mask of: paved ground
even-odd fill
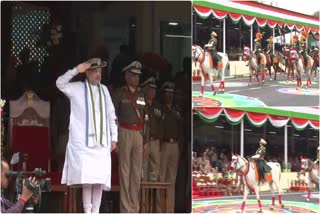
[[[200,92],[201,82],[193,82],[193,106],[202,105],[201,101],[210,101],[218,102],[212,105],[229,107],[234,106],[310,106],[318,106],[320,94],[319,85],[319,79],[315,80],[313,78],[311,87],[307,89],[303,88],[297,91],[296,88],[296,82],[290,81],[287,84],[286,79],[283,75],[279,75],[277,80],[270,80],[269,76],[264,83],[260,85],[257,84],[256,79],[253,79],[252,85],[248,87],[248,77],[237,79],[225,79],[225,86],[226,90],[225,94],[220,94],[213,96],[209,82],[206,82],[204,98],[199,98]],[[240,101],[234,102],[226,102],[226,100],[231,99],[230,95],[233,95],[232,99],[237,99]],[[302,82],[304,85],[306,82],[306,78],[304,75]],[[220,82],[216,81],[214,85],[218,86]],[[211,105],[210,102],[205,102],[206,104]],[[246,102],[245,100],[249,101],[253,103]]]
[[[278,197],[276,197],[275,209],[271,211],[271,197],[270,193],[261,193],[261,197],[262,209],[264,213],[320,213],[319,193],[315,192],[312,193],[310,202],[305,201],[307,194],[303,192],[293,192],[291,193],[284,193],[282,201],[283,199],[284,208],[280,207],[278,201]],[[201,199],[193,200],[193,212],[199,212],[222,213],[236,213],[240,211],[240,207],[242,202],[242,196],[228,196],[230,197],[225,197],[210,199]],[[258,209],[258,205],[254,195],[249,195],[246,204],[245,213],[257,213]]]

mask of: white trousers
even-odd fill
[[[102,184],[83,184],[82,187],[82,191],[83,203],[84,213],[99,213],[99,210],[101,202],[103,186]]]

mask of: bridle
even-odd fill
[[[234,171],[239,172],[237,173],[242,172],[240,171],[244,168],[242,167],[245,167],[247,163],[246,159],[242,158],[244,157],[238,156],[237,157],[237,158],[235,162],[234,161],[235,168],[234,166]],[[245,163],[241,166],[238,167],[240,168],[237,168],[238,164],[239,166],[240,164],[239,159],[241,158],[244,162]]]
[[[197,53],[197,50],[198,46],[194,46],[193,50],[191,51],[194,53],[192,53],[194,57],[193,57],[195,61],[199,61],[200,59],[199,58],[201,54],[201,50],[200,53]]]

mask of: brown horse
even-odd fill
[[[273,68],[274,72],[274,78],[272,79],[276,80],[278,70],[281,68],[279,67],[280,57],[279,52],[275,52],[272,57],[269,51],[268,51],[265,53],[267,61],[266,63],[266,67],[269,72],[270,80],[272,80],[271,72],[271,68]]]
[[[290,75],[292,77],[292,81],[296,80],[295,79],[294,72],[294,65],[292,58],[290,54],[290,48],[288,47],[283,47],[283,54],[285,58],[285,74],[287,71],[287,81],[286,79],[287,83],[290,79]],[[287,70],[288,68],[288,72]]]

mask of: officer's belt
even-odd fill
[[[127,129],[132,130],[140,131],[144,129],[143,128],[142,125],[138,124],[132,124],[124,123],[120,123],[120,127]]]

